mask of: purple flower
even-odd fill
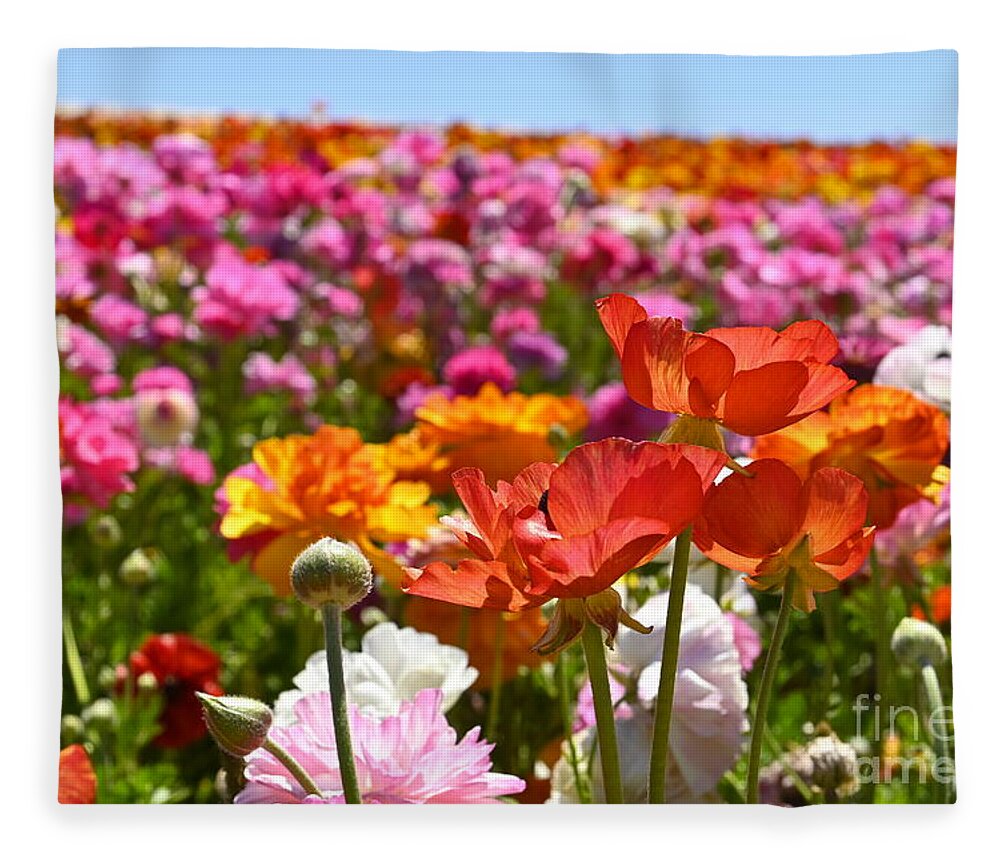
[[[559,378],[568,360],[568,351],[548,332],[530,332],[521,331],[512,333],[507,342],[507,349],[513,364],[518,370],[537,369],[545,379],[550,381]]]
[[[589,423],[585,431],[585,439],[590,442],[613,436],[642,441],[660,433],[670,423],[670,417],[663,413],[650,410],[638,404],[629,397],[623,382],[611,382],[597,389],[587,401]]]

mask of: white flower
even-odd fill
[[[425,689],[442,689],[441,709],[443,713],[449,710],[476,679],[479,673],[468,665],[468,655],[460,648],[441,644],[434,635],[409,628],[399,628],[391,622],[383,622],[368,631],[361,640],[361,652],[344,652],[344,670],[347,699],[368,714],[375,716],[395,716],[403,702],[412,701],[419,691]],[[296,689],[281,693],[275,705],[275,724],[289,725],[295,722],[294,704],[308,693],[330,690],[325,653],[321,651],[309,656],[304,670],[293,678]]]
[[[653,730],[652,713],[639,709],[629,718],[617,719],[615,723],[624,801],[628,804],[642,804],[647,803],[649,762]],[[593,749],[596,735],[593,727],[574,736],[581,774],[586,773],[587,763],[592,759],[590,778],[593,802],[605,803],[600,751]],[[564,753],[552,770],[549,803],[570,804],[580,803],[568,750],[564,744]],[[697,803],[702,797],[693,793],[681,774],[672,756],[668,761],[666,786],[668,803]]]
[[[691,793],[696,796],[709,792],[740,756],[748,723],[746,716],[748,695],[741,671],[740,656],[734,641],[732,627],[715,601],[694,584],[688,584],[685,595],[670,741],[671,753]],[[665,620],[669,598],[666,592],[649,599],[634,616],[641,623],[655,627],[648,636],[624,628],[618,635],[617,658],[638,680],[638,695],[641,702],[651,708],[655,701],[659,682]]]
[[[948,327],[929,325],[922,328],[907,342],[891,350],[882,360],[875,373],[874,380],[876,384],[905,389],[910,391],[923,400],[945,410],[950,410],[951,344],[951,333]]]

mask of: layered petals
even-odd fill
[[[709,491],[694,531],[695,544],[713,561],[747,574],[746,581],[755,588],[767,590],[782,587],[792,578],[794,605],[808,612],[815,608],[814,593],[832,590],[861,567],[874,541],[874,527],[864,528],[869,499],[862,480],[840,469],[823,468],[803,482],[790,467],[778,460],[766,459],[749,464],[744,474],[734,473]]]
[[[296,435],[265,440],[253,447],[253,468],[239,468],[225,480],[219,502],[221,535],[253,554],[252,568],[280,597],[290,593],[289,572],[293,559],[307,546],[324,535],[357,543],[370,558],[380,575],[395,585],[402,577],[398,564],[372,541],[385,542],[424,536],[436,520],[436,509],[427,503],[431,489],[424,483],[400,479],[385,461],[378,446],[365,445],[356,430],[325,425],[310,436]]]
[[[495,491],[489,488],[481,471],[463,470],[455,474],[455,486],[471,518],[468,524],[451,517],[446,521],[476,559],[463,561],[453,568],[441,561],[407,571],[406,592],[469,607],[516,611],[541,605],[550,599],[587,600],[606,592],[619,577],[648,561],[697,516],[705,493],[728,459],[724,453],[695,446],[640,443],[614,438],[577,447],[557,466],[536,463],[517,476],[511,484],[500,483]],[[620,618],[613,612],[614,628]]]
[[[793,424],[824,406],[855,384],[843,371],[828,364],[838,353],[838,341],[827,326],[816,320],[793,324],[780,333],[764,327],[722,328],[699,334],[685,331],[678,319],[649,317],[636,300],[619,293],[597,301],[599,317],[621,360],[623,381],[632,399],[649,408],[720,421],[726,428],[743,435],[762,435]]]
[[[827,412],[817,412],[798,424],[758,439],[753,450],[754,457],[782,459],[804,479],[828,466],[840,468],[862,479],[869,495],[868,521],[882,528],[890,526],[902,509],[922,499],[933,499],[944,482],[945,475],[940,465],[949,447],[949,420],[945,413],[904,390],[874,385],[863,385],[834,401]]]

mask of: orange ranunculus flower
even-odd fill
[[[414,598],[408,602],[405,611],[406,622],[417,629],[433,633],[442,643],[460,647],[468,653],[470,665],[477,669],[479,674],[474,684],[475,689],[491,689],[495,657],[498,616],[503,615],[504,630],[501,644],[502,679],[506,681],[516,677],[520,667],[534,667],[543,662],[543,658],[529,649],[542,636],[548,624],[541,608],[512,613],[504,613],[489,609],[473,609],[430,599]]]
[[[783,460],[803,478],[824,467],[835,466],[861,477],[871,498],[867,521],[881,528],[890,526],[902,509],[922,498],[932,498],[941,485],[942,469],[940,465],[949,445],[949,420],[942,411],[904,390],[874,385],[862,385],[832,403],[829,412],[818,412],[796,425],[757,440],[752,455],[760,458],[771,457]]]
[[[551,462],[559,455],[550,438],[553,430],[560,429],[568,434],[576,434],[587,424],[586,405],[576,397],[545,394],[527,395],[516,391],[505,394],[493,383],[485,383],[475,396],[457,396],[451,399],[441,394],[432,394],[416,412],[417,424],[412,432],[398,436],[385,446],[387,462],[402,476],[427,481],[438,493],[448,490],[451,472],[463,467],[480,469],[489,483],[513,480],[522,469],[535,462]]]
[[[706,493],[704,508],[694,528],[694,541],[705,555],[725,567],[748,574],[745,581],[756,589],[767,590],[784,586],[790,575],[794,574],[792,605],[809,612],[815,608],[814,592],[831,591],[860,568],[873,546],[875,527],[864,527],[869,495],[860,479],[840,469],[824,468],[802,481],[792,468],[773,458],[751,462],[744,474],[734,473]]]
[[[536,463],[523,470],[511,484],[501,481],[493,491],[479,469],[462,469],[453,475],[454,486],[472,521],[443,519],[475,557],[451,566],[440,561],[426,565],[420,570],[408,569],[404,591],[468,607],[513,611],[535,608],[556,597],[560,602],[548,631],[534,647],[542,653],[553,653],[576,639],[588,617],[613,638],[619,622],[637,626],[622,610],[619,596],[609,587],[628,571],[646,562],[696,518],[705,493],[727,459],[723,453],[699,446],[640,443],[612,438],[574,448],[561,464]]]
[[[225,480],[220,499],[220,533],[232,542],[236,555],[251,554],[253,571],[270,583],[278,596],[290,595],[289,571],[294,558],[314,541],[326,535],[357,544],[382,576],[395,585],[402,579],[401,568],[388,553],[376,547],[372,541],[394,541],[423,536],[438,521],[435,507],[426,504],[430,490],[426,484],[398,480],[394,471],[385,464],[377,446],[365,445],[356,430],[324,425],[311,436],[298,435],[264,440],[253,447],[253,465],[235,471]]]
[[[684,439],[678,433],[694,434],[693,424],[717,424],[748,437],[773,432],[799,421],[823,407],[856,384],[840,369],[829,364],[840,348],[837,339],[827,326],[816,320],[794,323],[779,333],[764,327],[717,328],[702,334],[685,331],[677,318],[649,317],[637,300],[624,294],[614,294],[597,301],[599,317],[621,360],[623,380],[631,398],[647,408],[681,414],[683,420],[673,425],[670,441],[695,441],[693,434]]]
[[[79,744],[74,744],[60,751],[59,761],[58,800],[59,804],[92,804],[96,802],[97,778],[85,748]]]

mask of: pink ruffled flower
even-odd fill
[[[275,323],[292,319],[299,309],[299,297],[289,284],[284,270],[276,264],[257,266],[249,264],[233,249],[223,245],[216,254],[214,262],[205,275],[205,286],[191,291],[196,303],[194,318],[205,330],[225,339],[262,333],[269,334],[275,332]]]
[[[374,804],[462,804],[497,803],[500,797],[521,793],[527,785],[515,776],[490,772],[492,745],[480,740],[478,727],[473,729],[460,740],[440,711],[442,690],[426,689],[417,693],[413,701],[402,704],[398,715],[381,718],[366,715],[355,706],[350,706],[350,723],[359,784],[364,802]],[[344,803],[343,793],[330,710],[329,692],[314,692],[303,697],[293,706],[297,722],[289,726],[272,728],[271,737],[299,763],[323,792],[323,797],[308,796],[280,762],[261,748],[247,756],[246,786],[234,799],[239,804],[281,803],[286,804],[318,803],[333,804]]]
[[[148,332],[148,316],[143,309],[132,303],[114,295],[106,294],[97,300],[90,309],[90,317],[92,321],[105,337],[112,341],[121,343],[142,340]]]
[[[442,373],[444,380],[453,391],[460,395],[475,395],[485,382],[493,382],[504,392],[512,390],[516,381],[517,371],[496,347],[488,345],[468,348],[454,355],[445,363]]]
[[[139,450],[133,439],[116,427],[112,418],[92,403],[76,403],[67,398],[60,401],[59,407],[61,470],[61,482],[64,495],[82,497],[93,506],[104,509],[116,494],[134,489],[130,474],[139,468]]]

